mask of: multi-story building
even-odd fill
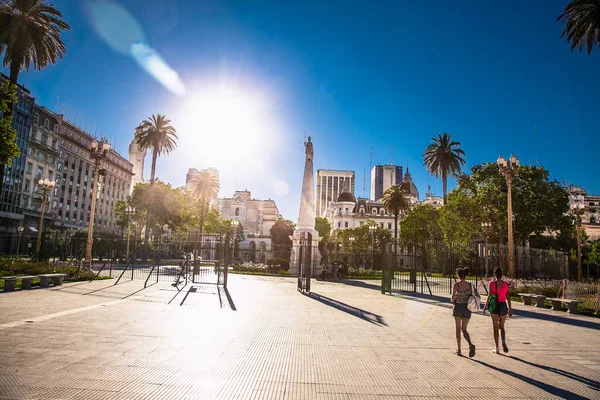
[[[581,201],[583,198],[584,206],[582,220],[582,225],[585,230],[588,237],[588,240],[593,241],[600,239],[600,195],[594,195],[588,194],[586,190],[580,187],[572,185],[570,185],[566,188],[570,195],[572,201]]]
[[[62,116],[55,114],[46,108],[35,105],[33,122],[29,137],[29,144],[26,155],[26,163],[22,191],[22,212],[24,216],[23,226],[32,228],[38,226],[41,210],[43,193],[39,190],[39,179],[47,179],[52,181],[57,179],[57,167],[59,151],[60,128],[62,121]],[[57,201],[53,191],[48,193],[45,216],[45,223],[53,223],[56,216]]]
[[[401,184],[403,180],[403,171],[401,166],[389,165],[375,165],[371,171],[371,185],[370,200],[380,200],[387,189],[392,186],[397,184]]]
[[[91,158],[90,148],[93,137],[68,121],[63,119],[60,129],[60,136],[56,183],[54,194],[58,201],[52,203],[52,210],[56,210],[57,215],[55,225],[66,228],[84,228],[88,226],[91,207],[91,201],[93,186],[97,180],[94,169],[94,162]],[[119,200],[125,200],[130,192],[133,173],[133,164],[111,149],[101,165],[100,176],[94,223],[95,229],[107,231],[117,231],[117,222],[115,212],[115,203]]]
[[[393,230],[394,226],[394,215],[387,212],[381,200],[373,200],[361,198],[357,200],[347,187],[336,199],[336,202],[331,204],[325,215],[332,227],[332,232],[350,228],[357,228],[366,224],[369,220],[373,221],[383,229]],[[406,194],[410,204],[412,206],[418,203],[418,191],[412,180],[410,175],[407,171],[400,185]]]
[[[319,169],[317,171],[316,182],[316,216],[323,216],[332,202],[336,202],[339,196],[344,190],[346,186],[351,193],[354,193],[355,187],[355,171],[339,170]]]
[[[16,142],[20,151],[20,156],[12,160],[11,164],[5,166],[3,180],[2,191],[0,194],[0,232],[17,233],[17,227],[22,226],[24,218],[22,211],[23,201],[22,203],[23,181],[26,164],[27,153],[29,144],[29,136],[33,120],[33,116],[35,99],[31,95],[29,91],[19,84],[17,90],[18,102],[12,106],[12,126],[16,131]],[[0,244],[0,252],[9,251],[17,245],[4,240]],[[0,74],[0,84],[8,79],[5,75]]]
[[[235,191],[233,197],[218,199],[218,208],[222,219],[226,220],[231,219],[236,219],[240,221],[244,231],[245,240],[239,246],[253,249],[259,246],[262,248],[271,244],[270,230],[277,220],[282,218],[276,205],[273,199],[264,200],[252,199],[250,191]]]

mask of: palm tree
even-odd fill
[[[34,70],[40,70],[45,68],[50,64],[55,64],[57,59],[62,60],[67,50],[59,35],[66,30],[70,30],[70,26],[62,20],[62,14],[52,4],[48,4],[46,0],[1,0],[0,5],[0,54],[4,53],[3,65],[10,68],[10,82],[17,85],[19,72],[24,69],[28,72],[32,65]]]
[[[159,114],[153,115],[148,119],[143,121],[136,129],[135,134],[135,140],[142,150],[152,149],[151,177],[149,190],[151,190],[155,181],[155,173],[157,157],[163,153],[167,154],[175,149],[177,136],[175,128],[171,125],[171,121],[163,115]],[[144,237],[144,241],[146,250],[143,256],[144,260],[147,255],[149,232],[150,210],[148,210],[146,217],[146,227]]]
[[[465,160],[461,157],[465,156],[465,152],[460,147],[460,142],[451,141],[451,137],[448,133],[438,134],[438,135],[432,139],[432,143],[426,149],[423,155],[424,161],[424,165],[433,176],[442,178],[443,190],[443,199],[445,205],[447,194],[447,179],[450,174],[454,178],[460,174],[462,165],[465,165]]]
[[[398,226],[398,218],[401,212],[408,211],[410,204],[409,200],[404,190],[402,190],[400,185],[393,185],[386,190],[382,199],[384,207],[388,213],[392,213],[394,217],[394,265],[397,261],[397,248]],[[386,275],[382,270],[383,279],[382,280],[382,293],[385,292],[385,288],[387,284]]]
[[[3,65],[9,68],[10,82],[16,86],[18,79],[18,75],[23,68],[28,71],[33,63],[33,70],[40,70],[45,68],[50,64],[54,64],[57,58],[62,60],[67,51],[60,37],[63,30],[70,30],[70,26],[61,20],[62,15],[53,5],[47,4],[45,0],[0,0],[0,55],[4,54]],[[5,166],[3,162],[0,166],[0,193],[2,193],[3,181]],[[12,103],[10,103],[7,115],[12,115]]]
[[[600,0],[573,0],[567,6],[557,20],[562,23],[566,23],[565,30],[560,37],[566,37],[566,41],[571,43],[570,48],[572,52],[576,47],[580,51],[587,46],[587,51],[590,55],[593,48],[600,44]]]
[[[200,214],[200,238],[202,238],[204,211],[206,203],[217,198],[218,191],[220,187],[219,179],[205,171],[203,171],[193,176],[189,183],[190,189],[193,195],[199,199],[201,203]]]

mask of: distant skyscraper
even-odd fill
[[[371,171],[371,189],[370,198],[375,201],[381,199],[386,190],[390,187],[397,184],[401,184],[403,180],[403,171],[401,166],[389,165],[375,165]]]
[[[136,142],[134,138],[129,147],[129,160],[133,165],[133,175],[131,184],[130,188],[130,192],[132,192],[136,184],[143,182],[144,162],[147,150],[141,148]]]
[[[316,216],[322,217],[329,206],[331,202],[336,202],[340,193],[344,192],[344,184],[346,183],[351,193],[354,193],[355,187],[355,172],[346,170],[334,170],[323,169],[317,170],[316,185]]]

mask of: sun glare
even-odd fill
[[[215,166],[223,171],[230,169],[236,171],[238,176],[265,171],[267,156],[274,146],[277,139],[277,129],[272,109],[263,94],[234,86],[221,84],[192,95],[184,108],[181,120],[180,145],[185,147],[184,152],[191,166],[199,167]]]

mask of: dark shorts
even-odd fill
[[[467,307],[467,303],[458,303],[454,305],[453,314],[451,314],[455,317],[464,318],[471,318],[471,312]]]
[[[498,305],[497,310],[494,310],[496,311],[490,314],[493,314],[503,316],[508,314],[508,307],[506,302],[500,302],[496,305]]]

